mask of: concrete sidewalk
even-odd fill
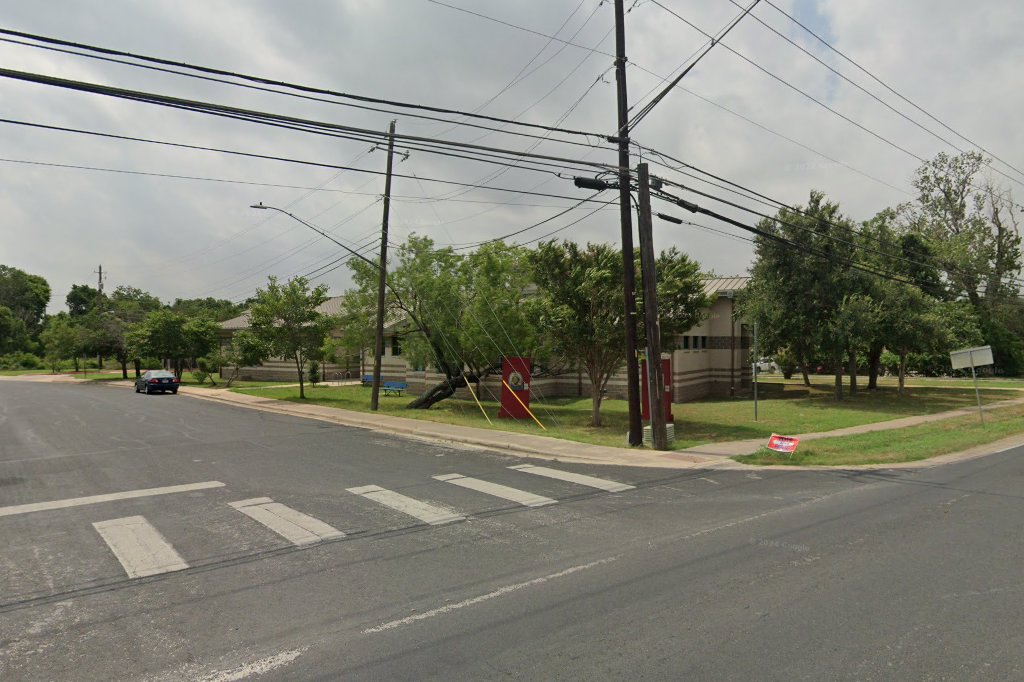
[[[660,452],[645,448],[609,447],[544,436],[446,424],[379,413],[362,412],[279,400],[232,392],[228,389],[200,388],[181,385],[179,392],[187,396],[253,409],[436,441],[476,446],[512,454],[556,461],[591,464],[678,469],[785,469],[828,470],[922,468],[981,456],[1024,444],[1024,434],[979,446],[966,451],[907,463],[829,466],[754,466],[736,463],[731,457],[755,452],[766,443],[766,438],[703,444],[683,450]],[[900,418],[823,432],[794,434],[803,441],[896,429],[977,413],[975,408],[962,408],[939,413]],[[0,378],[25,381],[90,383],[67,375],[34,375]],[[1024,403],[1024,397],[983,406],[986,411]],[[103,381],[103,385],[132,388],[132,381]]]
[[[596,445],[543,436],[439,423],[396,416],[391,414],[361,412],[265,398],[218,389],[203,389],[184,386],[179,391],[189,396],[261,410],[438,441],[465,444],[555,461],[609,465],[685,469],[763,469],[769,467],[744,465],[731,460],[733,456],[753,453],[766,443],[763,439],[704,444],[683,450],[664,452],[643,448],[621,448]],[[801,441],[895,429],[962,416],[974,414],[975,408],[963,408],[934,414],[908,417],[838,429],[833,431],[798,434]],[[859,469],[931,466],[998,451],[1024,443],[1024,434],[981,446],[962,453],[949,454],[922,461],[901,464],[826,466],[783,466],[770,468],[795,469]],[[1024,403],[1024,397],[984,406],[986,411]]]

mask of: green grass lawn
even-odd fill
[[[909,427],[895,431],[886,431],[809,441],[800,444],[792,456],[762,448],[752,455],[734,457],[736,461],[749,464],[816,465],[880,464],[916,461],[943,454],[964,450],[1024,432],[1024,406],[1013,406],[985,412],[985,425],[981,425],[978,414]]]
[[[29,375],[50,374],[51,372],[47,369],[24,369],[20,370],[0,370],[0,376],[18,376]]]
[[[674,450],[706,443],[769,437],[770,433],[794,434],[830,430],[913,415],[928,414],[974,405],[974,387],[951,388],[935,387],[915,388],[898,397],[895,388],[885,387],[871,394],[865,391],[838,404],[832,398],[830,389],[814,385],[811,389],[789,384],[762,385],[758,422],[753,421],[753,401],[748,398],[710,400],[674,405],[676,437]],[[546,401],[533,400],[531,407],[548,430],[542,431],[534,422],[497,419],[498,405],[485,401],[484,406],[494,425],[488,425],[474,401],[448,399],[427,410],[407,410],[411,397],[388,397],[380,395],[380,411],[410,418],[477,427],[545,435],[601,445],[624,446],[628,423],[626,403],[621,400],[606,400],[602,406],[603,427],[590,427],[590,400],[566,398]],[[361,386],[327,387],[306,388],[308,402],[324,406],[360,411],[369,411],[370,389]],[[297,386],[241,392],[268,398],[299,401]],[[982,390],[983,403],[1017,397],[1016,393],[1003,390]]]
[[[907,387],[924,386],[973,387],[973,380],[969,377],[930,377],[917,376],[905,378],[905,382]],[[1024,378],[978,377],[979,388],[1008,388],[1024,390]],[[802,377],[797,373],[790,379],[784,379],[781,374],[759,374],[759,381],[768,384],[780,383],[802,385]],[[810,375],[810,379],[813,385],[817,387],[826,386],[831,389],[834,381],[834,375]],[[899,378],[893,376],[878,377],[879,385],[897,387]],[[858,382],[860,387],[866,386],[868,379],[866,375],[858,375]],[[844,385],[848,385],[848,378],[844,378]]]

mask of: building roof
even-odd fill
[[[746,276],[735,276],[731,277],[721,277],[709,278],[704,281],[704,292],[706,295],[727,296],[735,293],[745,288],[749,282],[750,277]]]
[[[237,331],[249,328],[249,310],[236,317],[219,323],[222,330],[229,331]],[[317,307],[317,311],[330,316],[338,316],[342,311],[342,303],[345,296],[336,296],[330,298]],[[385,319],[385,329],[390,330],[395,328],[406,321],[406,315],[399,311],[390,310]]]
[[[220,323],[220,327],[224,330],[234,331],[249,328],[249,311],[245,311],[240,315]],[[318,311],[327,315],[338,315],[341,311],[341,306],[344,296],[336,296],[328,299],[317,308]]]

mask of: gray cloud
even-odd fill
[[[54,311],[73,282],[91,282],[99,262],[110,272],[109,287],[130,283],[166,299],[194,296],[245,297],[270,274],[286,276],[311,270],[341,255],[337,247],[288,219],[248,209],[256,201],[281,206],[353,243],[366,243],[379,228],[382,177],[2,125],[3,158],[325,189],[318,191],[109,173],[0,162],[1,261],[47,276],[54,288]],[[5,27],[356,93],[472,110],[494,96],[548,43],[546,39],[420,0],[309,2],[61,2],[8,4]],[[902,190],[898,191],[771,134],[686,92],[675,91],[636,129],[636,140],[788,202],[802,202],[811,188],[823,189],[858,220],[906,199],[916,161],[822,109],[718,46],[683,82],[687,89]],[[912,100],[1007,160],[1020,166],[1024,141],[1015,117],[1022,103],[1018,72],[1024,16],[1010,0],[980,2],[801,1],[781,3]],[[3,117],[382,170],[385,156],[366,145],[5,80],[0,85]],[[400,240],[414,230],[447,244],[497,236],[551,216],[567,202],[401,179],[394,184],[393,233]],[[608,56],[553,42],[529,68],[551,59],[482,110],[489,114],[551,124],[587,93],[564,122],[570,127],[611,133],[615,120],[613,84]],[[329,104],[315,103],[1,43],[0,55],[9,67],[383,130],[391,116]],[[748,18],[724,42],[838,110],[925,159],[948,147],[887,110]],[[704,43],[703,37],[650,2],[640,1],[627,19],[632,101],[660,83],[643,68],[664,76]],[[542,32],[555,32],[582,45],[613,52],[611,2],[469,3],[452,3]],[[743,273],[751,262],[749,246],[703,230],[656,224],[658,246],[675,244],[718,273]],[[888,93],[762,3],[755,14],[888,102],[960,145],[966,144]],[[499,168],[416,152],[397,167],[403,174],[479,182]],[[708,32],[717,30],[739,12],[729,1],[661,0]],[[584,197],[567,179],[508,169],[493,184]],[[581,240],[617,240],[617,212],[608,209],[558,235]],[[482,132],[404,117],[398,116],[399,132],[472,141]],[[525,149],[529,140],[491,133],[479,143]],[[322,278],[338,293],[349,284],[344,267]],[[582,150],[546,142],[537,150],[579,157]],[[591,151],[589,160],[614,161],[612,150]],[[449,201],[421,202],[413,196],[448,196]]]

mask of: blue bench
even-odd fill
[[[392,395],[401,396],[403,392],[407,387],[407,382],[388,381],[381,384],[384,391],[385,396],[390,396]]]
[[[371,374],[369,375],[363,375],[361,381],[361,386],[372,386],[373,382],[373,375]]]

